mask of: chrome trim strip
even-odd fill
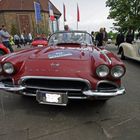
[[[24,92],[20,92],[21,95],[30,96],[36,97],[36,94],[28,93]]]
[[[68,96],[68,99],[87,99],[89,97],[84,96],[86,97],[78,96]],[[26,93],[27,92],[23,92],[20,94],[27,96],[37,97],[36,96],[36,94]]]
[[[84,97],[76,96],[68,96],[68,99],[88,99],[88,97]]]
[[[111,97],[125,94],[125,88],[121,87],[122,88],[119,88],[114,91],[110,90],[112,91],[91,91],[93,90],[84,91],[83,94],[87,96],[96,96],[103,97],[101,96],[106,97]]]
[[[107,50],[103,50],[99,49],[100,50],[100,54],[101,53],[106,57],[109,62],[109,64],[113,64],[112,63],[111,59],[107,56],[105,52],[109,52]]]
[[[30,79],[30,78],[33,79],[38,79],[36,78],[41,79],[39,78],[44,79],[50,79],[54,80],[56,79],[59,80],[57,79],[64,80],[69,80],[82,81],[89,83],[89,81],[85,79],[79,78],[63,77],[53,77],[45,76],[47,77],[43,76],[25,76],[20,78],[23,80]]]

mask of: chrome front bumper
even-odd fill
[[[96,96],[103,97],[101,96],[106,97],[111,97],[125,94],[125,88],[121,87],[122,88],[119,88],[114,91],[91,91],[93,90],[84,91],[83,94],[87,96]]]
[[[6,85],[1,82],[0,83],[0,89],[6,91],[13,92],[11,91],[16,92],[17,91],[21,91],[25,89],[26,89],[26,87],[20,86],[16,85],[18,86],[15,85],[15,86]]]
[[[125,88],[121,87],[122,88],[119,88],[115,90],[109,91],[111,90],[107,91],[103,90],[105,91],[95,91],[97,90],[93,91],[91,90],[83,91],[83,95],[87,96],[85,98],[84,96],[83,99],[85,99],[87,97],[87,98],[90,97],[104,97],[108,98],[116,96],[125,94]],[[27,92],[27,94],[23,91],[27,88],[26,87],[19,85],[20,86],[16,85],[18,86],[12,86],[4,85],[1,81],[0,84],[0,89],[6,91],[15,93],[13,92],[19,92],[24,95],[26,95],[33,96],[33,94],[28,94]],[[75,97],[67,97],[73,99],[78,99],[79,98],[78,97],[74,96]],[[82,100],[82,97],[79,97],[80,100],[81,98]],[[37,95],[34,94],[34,96],[35,96]]]

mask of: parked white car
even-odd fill
[[[137,40],[132,43],[134,44],[127,43],[125,42],[120,44],[118,54],[122,55],[121,56],[121,59],[129,58],[135,60],[140,61],[140,40]]]

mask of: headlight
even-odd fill
[[[8,62],[4,64],[3,67],[4,72],[8,74],[12,74],[14,72],[14,68],[13,64],[12,64]]]
[[[101,65],[99,66],[98,66],[96,70],[96,74],[100,77],[102,77],[102,78],[107,76],[109,73],[109,68],[105,65]]]
[[[123,76],[125,72],[124,68],[121,66],[114,66],[111,70],[111,75],[115,78],[119,78]]]
[[[2,66],[0,64],[0,74],[2,71]]]

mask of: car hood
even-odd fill
[[[37,60],[41,59],[44,60],[42,59],[49,60],[88,60],[89,58],[89,48],[85,49],[77,48],[79,47],[74,48],[66,47],[68,48],[61,47],[57,47],[53,48],[47,47],[49,48],[44,49],[39,52],[35,54],[33,54],[28,58],[34,60],[35,60],[39,59]]]

